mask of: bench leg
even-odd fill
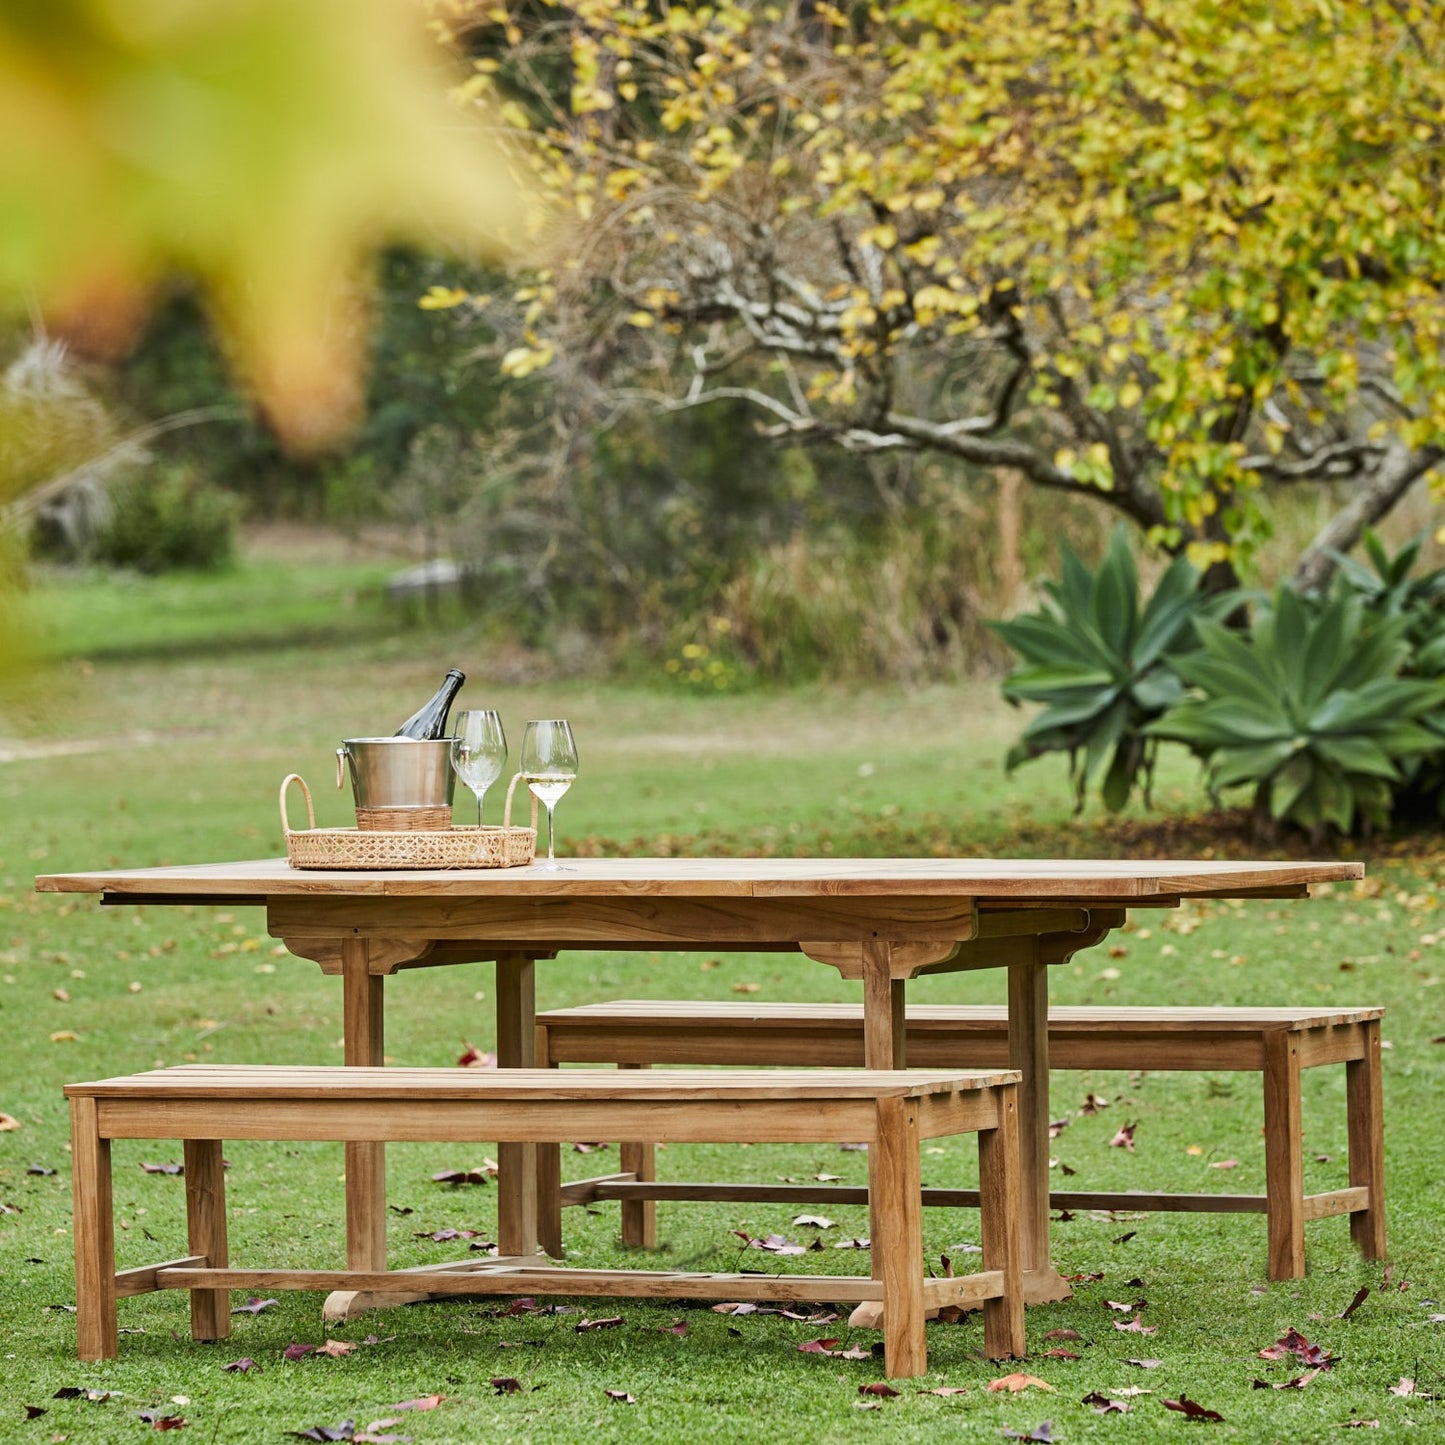
[[[229,1264],[222,1148],[220,1140],[188,1140],[183,1141],[189,1254],[206,1257],[210,1268],[224,1268]],[[231,1334],[229,1291],[222,1289],[196,1289],[190,1291],[192,1338],[197,1341],[220,1340]]]
[[[1021,1213],[1017,1088],[1011,1085],[996,1089],[999,1100],[999,1127],[978,1132],[982,1266],[984,1271],[1001,1270],[1005,1275],[1006,1294],[984,1302],[984,1353],[989,1360],[1023,1356],[1026,1352],[1022,1265],[1018,1221]]]
[[[1368,1209],[1351,1215],[1351,1237],[1366,1259],[1383,1259],[1386,1255],[1386,1240],[1380,1023],[1376,1019],[1364,1022],[1365,1056],[1346,1062],[1346,1073],[1349,1167],[1349,1181],[1352,1186],[1363,1186],[1368,1192]]]
[[[117,1358],[118,1344],[111,1178],[110,1140],[100,1137],[95,1099],[71,1098],[71,1118],[77,1341],[77,1353],[80,1360],[93,1361]]]
[[[883,1285],[883,1322],[886,1374],[892,1378],[923,1375],[927,1369],[922,1265],[923,1253],[920,1142],[916,1101],[895,1098],[877,1100],[875,1137],[869,1152],[869,1193],[871,1248],[874,1275]]]
[[[621,1240],[625,1247],[651,1250],[657,1248],[656,1200],[624,1200],[621,1204]],[[649,1141],[633,1141],[620,1143],[619,1166],[621,1172],[634,1174],[639,1183],[656,1179],[655,1146]],[[622,1068],[649,1067],[645,1064],[637,1065],[623,1064]]]
[[[1278,1280],[1304,1277],[1305,1271],[1302,1140],[1299,1041],[1297,1033],[1279,1030],[1265,1034],[1263,1081],[1269,1278]]]
[[[561,1187],[561,1153],[559,1143],[545,1142],[535,1145],[536,1169],[537,1231],[539,1249],[555,1259],[564,1258],[562,1236],[560,1191]],[[550,1034],[546,1025],[538,1021],[535,1031],[535,1059],[537,1066],[549,1068],[558,1067],[551,1054]]]

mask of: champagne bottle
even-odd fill
[[[396,736],[420,740],[435,740],[445,736],[449,710],[456,694],[465,680],[465,673],[454,668],[448,671],[443,682],[434,695],[397,730]]]

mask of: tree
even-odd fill
[[[669,409],[745,400],[777,439],[867,452],[932,451],[987,468],[1014,468],[1036,486],[1098,498],[1226,587],[1268,525],[1267,497],[1305,484],[1344,483],[1334,514],[1298,560],[1296,583],[1317,591],[1345,550],[1439,462],[1445,447],[1445,230],[1445,12],[1423,0],[1240,0],[920,0],[842,9],[819,3],[685,5],[598,0],[477,5],[453,0],[453,29],[475,59],[477,95],[500,106],[513,146],[552,201],[550,262],[500,310],[516,332],[502,369],[518,377],[552,364],[563,396],[641,399]]]

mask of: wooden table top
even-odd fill
[[[392,871],[295,870],[283,859],[42,875],[34,880],[37,892],[105,894],[110,899],[176,904],[204,900],[262,904],[272,899],[306,897],[435,897],[439,898],[530,897],[951,897],[1006,901],[1158,899],[1197,896],[1299,895],[1312,884],[1360,879],[1365,873],[1360,862],[965,859],[859,859],[579,858],[565,860],[566,872],[538,868]]]

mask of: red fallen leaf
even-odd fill
[[[990,1392],[1006,1391],[1016,1393],[1031,1387],[1052,1392],[1053,1386],[1033,1375],[1020,1372],[1015,1372],[990,1380],[985,1387]]]
[[[1145,1369],[1154,1369],[1159,1367],[1163,1363],[1162,1359],[1156,1358],[1129,1358],[1124,1362]]]
[[[1204,1407],[1181,1394],[1178,1400],[1163,1399],[1162,1404],[1168,1409],[1182,1413],[1188,1418],[1222,1422],[1224,1417],[1217,1412]]]
[[[1143,1324],[1140,1314],[1136,1314],[1132,1320],[1126,1323],[1117,1321],[1113,1321],[1113,1327],[1118,1331],[1138,1333],[1145,1335],[1151,1335],[1158,1332],[1158,1326],[1148,1325]]]
[[[1329,1368],[1335,1361],[1335,1357],[1325,1348],[1311,1344],[1302,1334],[1290,1327],[1275,1344],[1258,1352],[1261,1359],[1280,1360],[1293,1354],[1307,1365]]]
[[[542,1307],[534,1297],[520,1297],[510,1302],[506,1308],[499,1312],[503,1316],[512,1316],[541,1311]]]
[[[1006,1428],[1000,1431],[1001,1436],[1027,1442],[1045,1442],[1045,1445],[1051,1445],[1055,1438],[1052,1432],[1052,1420],[1045,1420],[1032,1430],[1026,1433],[1017,1432]]]
[[[1348,1319],[1369,1297],[1370,1291],[1368,1286],[1361,1286],[1348,1306],[1336,1317],[1342,1320]]]
[[[680,1337],[686,1336],[688,1332],[688,1322],[684,1319],[677,1319],[670,1326],[657,1327],[657,1332],[668,1333]]]
[[[183,1165],[175,1162],[159,1163],[142,1162],[139,1167],[147,1174],[155,1174],[175,1176],[183,1175],[184,1171]]]
[[[805,1342],[797,1347],[799,1352],[819,1354],[825,1357],[863,1360],[872,1358],[872,1352],[859,1346],[853,1346],[842,1349],[834,1348],[843,1342],[839,1337]]]
[[[519,1380],[514,1377],[492,1377],[489,1382],[491,1386],[498,1395],[503,1395],[521,1392],[524,1388]]]
[[[1072,1360],[1077,1360],[1081,1358],[1080,1354],[1061,1347],[1057,1347],[1043,1352],[1043,1357],[1048,1358],[1058,1358]]]
[[[432,1181],[460,1186],[467,1185],[485,1185],[489,1183],[489,1178],[495,1171],[482,1168],[466,1170],[445,1170],[431,1175]]]
[[[858,1393],[865,1396],[890,1398],[899,1396],[900,1392],[885,1382],[874,1382],[858,1386]]]
[[[605,1389],[604,1394],[610,1399],[617,1402],[627,1404],[636,1404],[635,1396],[623,1390],[611,1389]]]
[[[1321,1372],[1322,1367],[1310,1371],[1304,1374],[1282,1382],[1269,1382],[1256,1378],[1253,1382],[1253,1389],[1271,1389],[1278,1390],[1298,1388],[1303,1388]]]
[[[1132,1312],[1136,1307],[1127,1303],[1111,1300],[1105,1300],[1106,1305],[1109,1309],[1126,1314]]]
[[[186,1428],[188,1423],[184,1418],[178,1415],[164,1415],[150,1411],[138,1412],[137,1418],[158,1430],[173,1430]]]
[[[474,1045],[464,1039],[464,1051],[457,1060],[457,1067],[466,1067],[494,1069],[498,1067],[497,1057],[495,1053],[484,1053],[476,1049]]]
[[[626,1322],[623,1316],[599,1318],[595,1320],[584,1319],[575,1326],[575,1331],[579,1333],[622,1326]]]
[[[1068,1277],[1069,1282],[1074,1283],[1090,1283],[1102,1280],[1105,1276],[1103,1271],[1088,1273],[1077,1273]]]
[[[220,1367],[226,1372],[248,1373],[259,1368],[255,1360],[250,1357],[243,1357]]]
[[[1090,1091],[1080,1107],[1080,1114],[1085,1115],[1092,1115],[1107,1107],[1109,1102]]]
[[[1083,1338],[1080,1332],[1072,1329],[1060,1328],[1048,1332],[1041,1337],[1045,1340],[1064,1340],[1077,1341]]]
[[[263,1299],[252,1297],[243,1304],[232,1308],[231,1315],[245,1313],[256,1315],[269,1308],[278,1306],[279,1302],[272,1298]]]
[[[283,1358],[293,1361],[299,1360],[314,1352],[316,1347],[312,1345],[292,1342],[283,1351]]]
[[[1123,1125],[1109,1141],[1109,1146],[1123,1148],[1132,1153],[1134,1149],[1134,1138],[1137,1122]]]
[[[955,1387],[941,1386],[921,1390],[917,1393],[946,1397],[961,1395],[968,1393],[968,1387]]]

